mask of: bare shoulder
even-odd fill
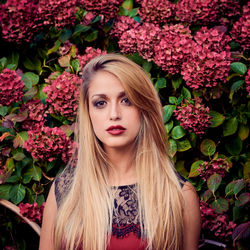
[[[198,243],[200,236],[201,221],[200,220],[200,213],[199,198],[194,187],[191,183],[187,181],[182,188],[184,200],[184,248],[185,250],[198,249]]]
[[[53,183],[50,189],[49,193],[44,210],[43,217],[41,233],[40,238],[39,250],[52,250],[54,249],[53,245],[53,235],[56,218],[57,212],[57,205],[55,195],[55,184]]]

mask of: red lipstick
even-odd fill
[[[120,125],[115,125],[117,126],[110,126],[106,131],[112,135],[119,135],[125,132],[126,129]]]

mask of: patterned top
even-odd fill
[[[130,184],[132,185],[127,185],[115,187],[111,187],[114,192],[114,208],[112,222],[112,235],[119,239],[120,238],[124,238],[128,236],[132,233],[139,238],[141,238],[140,222],[138,212],[138,203],[137,192],[138,184]],[[70,184],[72,180],[74,172],[72,168],[66,168],[55,180],[55,195],[58,208],[63,198],[67,193],[69,189]],[[185,183],[185,179],[180,176],[180,180],[181,178]]]

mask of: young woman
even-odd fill
[[[194,188],[189,182],[185,182],[176,172],[169,156],[165,130],[162,118],[162,106],[152,83],[140,67],[125,57],[117,54],[107,54],[94,59],[87,64],[83,71],[83,81],[78,113],[76,137],[79,146],[77,156],[77,162],[74,168],[70,162],[61,175],[57,177],[51,188],[44,212],[40,243],[40,250],[61,249],[111,250],[162,249],[197,249],[200,230],[200,220],[199,201]]]

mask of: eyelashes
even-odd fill
[[[93,101],[93,106],[100,109],[105,107],[107,105],[107,101],[105,100],[95,100],[97,101]],[[130,106],[132,105],[130,101],[126,96],[125,98],[123,98],[121,99],[121,103],[127,105],[125,106]]]

